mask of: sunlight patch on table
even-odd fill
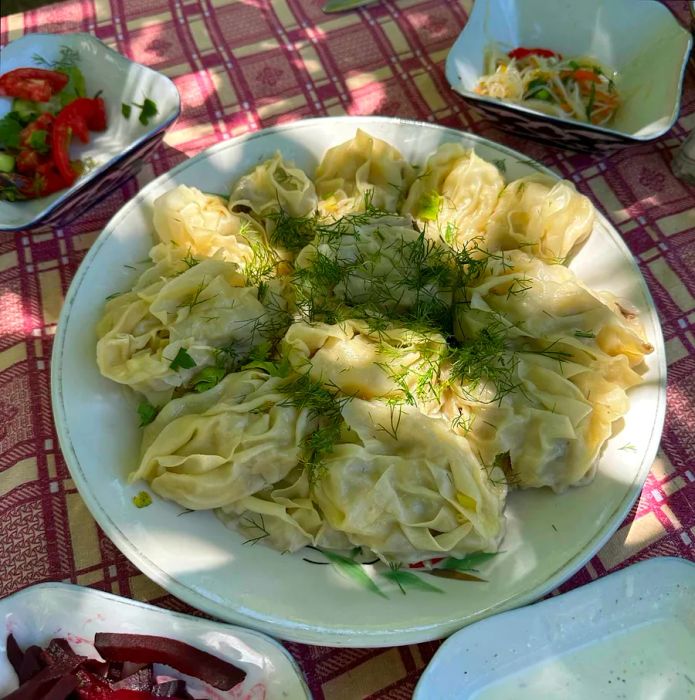
[[[361,72],[353,75],[346,78],[346,86],[349,91],[357,90],[372,83],[385,81],[393,76],[392,70],[387,66],[373,71],[365,72]]]

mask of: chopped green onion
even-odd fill
[[[14,171],[15,162],[15,158],[11,155],[6,153],[0,153],[0,172],[6,173],[10,173]]]
[[[142,491],[132,498],[133,504],[138,508],[143,508],[148,506],[152,504],[152,499],[150,495],[146,491]]]
[[[39,129],[32,132],[29,138],[28,143],[29,147],[37,151],[42,154],[48,153],[50,149],[47,143],[48,131],[41,129]]]

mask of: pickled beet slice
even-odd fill
[[[66,675],[61,678],[50,690],[43,698],[43,700],[66,700],[77,687],[77,680],[75,676],[71,675]]]
[[[141,663],[158,663],[170,666],[185,674],[195,677],[218,689],[228,690],[242,681],[246,675],[244,671],[221,659],[178,640],[148,635],[109,633],[96,633],[94,641],[95,648],[106,661],[131,661]]]
[[[152,670],[150,666],[146,666],[132,674],[123,678],[119,681],[112,684],[113,689],[128,689],[146,691],[150,691],[154,683],[154,678]]]
[[[6,651],[9,661],[18,677],[24,656],[24,654],[12,634],[7,637],[6,646]]]
[[[32,645],[26,649],[18,672],[18,676],[20,684],[24,683],[38,674],[45,665],[44,653],[42,649],[36,645]]]

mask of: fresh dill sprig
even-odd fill
[[[307,409],[311,418],[317,422],[317,427],[301,442],[306,452],[303,462],[308,474],[310,484],[315,485],[326,474],[325,458],[332,452],[335,445],[339,440],[344,424],[341,408],[353,397],[339,396],[336,388],[311,378],[308,374],[301,374],[283,386],[281,390],[286,397],[279,405],[293,406],[300,409]]]

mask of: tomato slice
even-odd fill
[[[556,57],[561,58],[560,54],[548,49],[540,48],[528,48],[520,47],[508,52],[508,57],[515,59],[520,60],[531,55],[536,55],[542,57]]]
[[[102,130],[106,128],[106,115],[104,101],[100,98],[78,98],[69,104],[60,111],[53,122],[51,147],[53,160],[58,170],[68,186],[74,182],[77,176],[69,162],[69,147],[73,132],[84,143],[89,142],[89,129]]]
[[[46,102],[56,93],[63,89],[67,84],[69,79],[67,75],[56,71],[34,68],[18,68],[0,76],[0,95],[14,97],[39,102]]]

